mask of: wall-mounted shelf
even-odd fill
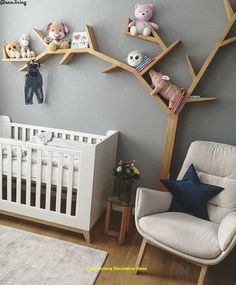
[[[104,73],[108,73],[114,71],[118,69],[122,69],[129,72],[133,74],[145,88],[150,94],[153,90],[149,84],[143,77],[148,71],[156,65],[168,55],[181,41],[178,39],[173,43],[169,46],[165,45],[161,38],[159,36],[153,28],[152,31],[152,36],[146,38],[144,35],[145,40],[153,42],[153,38],[154,40],[163,49],[161,53],[156,56],[151,63],[147,66],[140,72],[139,72],[134,68],[125,63],[111,57],[99,51],[97,43],[93,29],[91,26],[86,25],[85,29],[88,35],[89,47],[87,48],[79,48],[59,49],[55,51],[51,51],[48,49],[48,45],[44,40],[45,35],[41,30],[33,28],[33,31],[37,37],[46,49],[34,58],[35,62],[41,63],[47,60],[51,57],[57,55],[64,55],[60,62],[61,65],[66,65],[70,63],[77,54],[87,53],[97,57],[112,64],[102,71]],[[153,97],[168,114],[172,113],[171,112],[166,104],[160,96],[154,95]],[[20,68],[20,71],[27,71],[27,65],[25,65]],[[27,62],[32,59],[18,60],[22,62]],[[142,39],[142,36],[134,36]],[[127,28],[128,30],[128,22],[127,24]],[[127,30],[127,34],[129,33]]]
[[[161,47],[162,50],[166,50],[167,48],[166,44],[164,42],[158,34],[154,28],[151,28],[152,33],[151,34],[150,36],[145,36],[140,34],[136,35],[133,35],[130,33],[129,24],[132,20],[130,19],[129,18],[125,26],[124,33],[125,35],[133,37],[146,41],[157,44]]]
[[[20,62],[20,63],[24,62],[28,62],[32,60],[32,59],[36,59],[34,58],[22,58],[18,59],[14,58],[10,58],[4,59],[3,57],[2,61],[13,62]]]
[[[59,49],[55,51],[52,51],[48,50],[48,45],[44,40],[45,34],[44,36],[43,32],[37,29],[33,29],[33,30],[37,37],[40,41],[46,48],[42,53],[38,55],[35,59],[36,62],[42,62],[55,55],[64,55],[61,61],[60,60],[60,64],[65,65],[69,64],[76,54],[87,53],[88,53],[97,57],[112,64],[118,68],[120,67],[121,68],[134,74],[138,73],[135,69],[127,64],[117,60],[102,53],[98,50],[98,46],[96,40],[93,30],[94,29],[90,26],[86,25],[85,29],[87,33],[89,42],[89,48],[77,48],[63,49]],[[20,71],[26,71],[27,69],[27,64],[20,69]],[[109,71],[104,71],[107,72]]]
[[[143,77],[146,73],[168,55],[181,41],[178,39],[168,47],[166,45],[164,50],[154,58],[152,62],[143,70],[139,72],[134,68],[125,63],[111,57],[99,51],[93,29],[91,26],[86,25],[85,29],[87,33],[89,42],[89,48],[81,48],[60,49],[53,51],[48,50],[48,44],[44,40],[45,34],[44,36],[43,32],[37,29],[33,29],[33,30],[37,37],[46,49],[34,59],[37,62],[42,62],[48,59],[53,56],[58,55],[64,55],[60,63],[62,65],[66,65],[70,63],[76,55],[76,54],[87,53],[97,57],[112,64],[102,71],[104,73],[108,73],[113,71],[117,69],[122,69],[131,73],[137,78],[150,94],[152,92],[152,88],[149,84]],[[160,96],[154,95],[153,97],[168,114],[172,113],[171,112],[166,104]],[[27,65],[20,68],[20,71],[27,71]]]

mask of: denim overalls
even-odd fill
[[[39,71],[38,68],[38,64],[36,63],[28,63],[28,72],[25,77],[25,103],[26,105],[33,104],[33,95],[35,94],[37,98],[39,104],[42,104],[43,102],[44,96],[43,98],[43,93],[42,84],[43,86],[42,76]]]

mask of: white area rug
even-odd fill
[[[93,285],[99,272],[97,271],[89,271],[86,267],[101,267],[106,259],[107,254],[106,252],[89,248],[75,244],[47,237],[0,225],[0,284],[3,285]]]

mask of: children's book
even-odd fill
[[[74,34],[73,32],[71,44],[71,48],[88,48],[89,44],[88,41],[88,37],[86,32],[75,32]]]
[[[174,113],[175,113],[183,100],[185,96],[185,93],[187,92],[183,91],[182,92],[178,97],[176,101],[171,109],[171,112]]]

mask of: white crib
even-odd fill
[[[116,158],[118,131],[108,131],[106,136],[96,135],[64,130],[14,123],[6,116],[0,116],[0,213],[18,217],[41,223],[58,227],[81,233],[83,234],[87,242],[90,242],[90,230],[105,209],[106,197],[112,189],[113,184],[112,173],[112,169],[115,163]],[[51,132],[54,138],[61,138],[67,140],[72,140],[80,142],[78,150],[67,148],[36,144],[29,142],[34,135],[43,131]]]

